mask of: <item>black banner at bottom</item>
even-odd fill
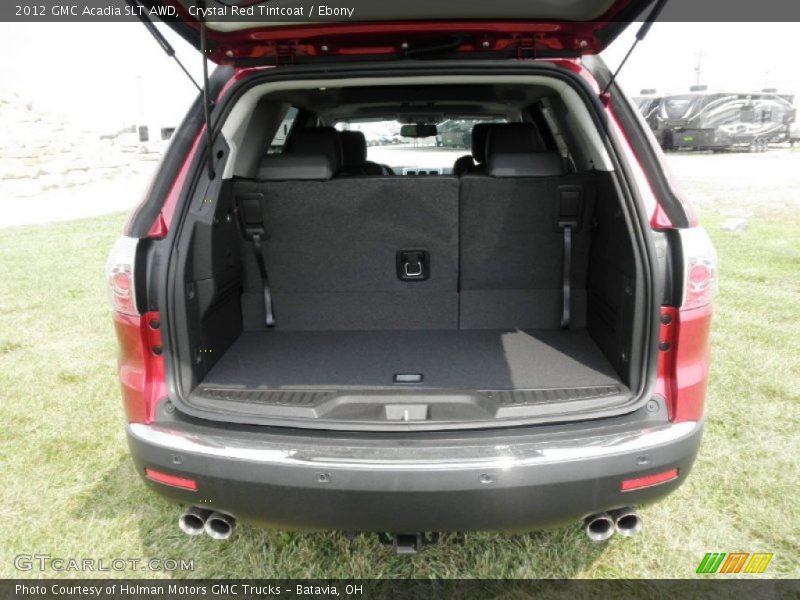
[[[38,580],[0,580],[0,598],[69,600],[97,599],[110,600],[255,600],[280,598],[295,599],[317,598],[344,599],[425,598],[534,598],[555,599],[611,598],[618,600],[645,598],[654,600],[664,598],[694,599],[742,597],[761,598],[800,598],[800,580],[735,579],[661,580],[357,580],[240,580],[209,579],[185,580],[42,579]]]

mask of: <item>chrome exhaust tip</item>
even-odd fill
[[[616,532],[621,535],[627,537],[633,536],[641,531],[643,526],[643,521],[638,513],[634,508],[628,507],[611,512],[614,521]]]
[[[189,507],[179,518],[179,527],[186,535],[194,536],[202,534],[208,517],[211,513],[211,511],[195,507]]]
[[[584,522],[585,531],[590,540],[597,542],[601,542],[609,539],[615,533],[615,523],[611,516],[607,513],[600,513],[587,517]]]
[[[218,540],[225,540],[231,537],[235,528],[236,522],[235,518],[226,514],[217,512],[210,514],[205,522],[205,532],[212,538]]]

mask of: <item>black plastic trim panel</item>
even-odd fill
[[[205,414],[215,414],[220,420],[235,423],[249,423],[255,420],[265,420],[285,426],[311,429],[352,430],[356,427],[377,431],[407,431],[410,426],[418,430],[477,429],[489,427],[513,427],[533,418],[540,422],[564,421],[572,415],[586,418],[602,411],[629,403],[634,396],[623,384],[567,388],[497,390],[466,390],[416,389],[412,391],[399,391],[395,389],[323,390],[253,390],[201,385],[184,400],[192,409]],[[391,413],[402,415],[405,409],[413,415],[410,419],[392,418]],[[415,419],[413,414],[428,416]],[[445,414],[448,418],[436,418],[440,414]]]

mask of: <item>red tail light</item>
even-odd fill
[[[684,284],[684,291],[681,309],[687,310],[707,305],[712,301],[718,290],[717,264],[718,260],[714,247],[706,231],[701,227],[693,227],[686,229],[680,230],[683,258]]]
[[[108,258],[106,270],[110,299],[119,348],[118,359],[118,369],[123,392],[126,415],[129,422],[149,423],[153,420],[156,403],[167,395],[165,382],[159,314],[155,311],[141,314],[136,302],[135,269],[136,254],[139,240],[123,236],[115,244]]]
[[[124,236],[119,238],[113,247],[107,261],[106,272],[109,289],[111,306],[114,310],[127,315],[139,315],[136,305],[136,293],[134,279],[134,266],[138,241],[137,239]]]
[[[681,244],[683,280],[683,292],[679,307],[662,306],[659,339],[658,378],[656,392],[667,400],[670,418],[675,422],[696,421],[702,418],[708,379],[710,356],[709,342],[712,313],[712,301],[718,290],[717,256],[708,234],[701,226],[678,230]]]

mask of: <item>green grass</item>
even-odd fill
[[[685,485],[665,501],[643,509],[644,533],[630,539],[614,538],[604,546],[588,542],[578,525],[525,535],[471,534],[461,544],[452,538],[418,556],[398,559],[372,537],[361,537],[352,544],[332,533],[305,534],[263,531],[243,524],[229,543],[218,543],[206,537],[188,538],[177,529],[178,509],[148,492],[132,468],[124,441],[121,399],[115,367],[115,348],[103,275],[104,259],[124,220],[119,215],[65,224],[0,231],[0,534],[0,577],[25,576],[13,567],[14,555],[44,553],[60,557],[194,559],[195,571],[172,576],[291,577],[473,577],[496,578],[569,577],[691,577],[704,552],[764,551],[776,553],[766,575],[800,577],[800,488],[800,214],[758,216],[742,234],[720,232],[720,218],[707,214],[704,222],[714,238],[721,258],[722,281],[713,334],[714,361],[708,398],[707,431],[695,469]]]

